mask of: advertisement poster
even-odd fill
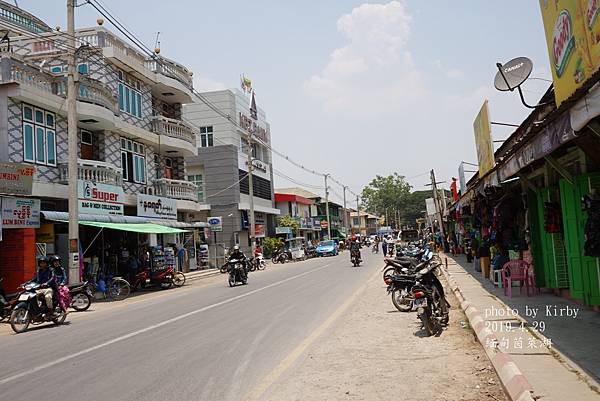
[[[591,75],[594,69],[592,65],[599,65],[592,62],[588,36],[591,40],[594,30],[598,31],[596,14],[587,15],[588,3],[596,3],[596,1],[580,0],[540,0],[540,4],[546,40],[553,78],[556,103],[559,105],[576,91]],[[596,44],[592,46],[595,54],[600,54]],[[589,4],[596,9],[597,5]]]
[[[142,194],[137,194],[137,216],[161,219],[166,219],[177,220],[177,207],[176,200],[168,198]]]
[[[122,187],[88,181],[78,180],[78,195],[79,213],[86,214],[109,215],[124,215],[124,193]]]
[[[209,217],[207,221],[210,227],[210,231],[213,232],[222,232],[223,230],[222,217],[220,216],[217,216],[213,217]]]
[[[482,177],[494,167],[494,156],[492,144],[491,125],[489,116],[488,101],[485,100],[473,124],[479,169],[479,177]]]
[[[17,198],[2,197],[2,229],[19,228],[40,228],[40,209],[41,203],[39,199]]]

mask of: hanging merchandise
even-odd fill
[[[559,204],[555,202],[544,202],[544,229],[546,233],[558,233],[562,232],[562,214],[561,209]]]
[[[164,258],[166,267],[175,269],[176,264],[175,253],[174,249],[171,247],[165,247],[164,250]]]
[[[585,240],[584,247],[584,254],[587,256],[596,257],[600,257],[600,200],[592,199],[589,195],[583,196],[583,209],[587,214],[587,220],[584,229]]]

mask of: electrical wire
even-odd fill
[[[214,197],[232,188],[237,185],[242,181],[249,176],[249,173],[247,173],[236,182],[228,187],[213,194],[205,196],[205,198],[209,198]]]

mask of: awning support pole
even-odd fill
[[[536,192],[537,190],[537,189],[528,178],[523,175],[521,176],[519,176],[519,178],[523,184],[525,184],[531,191]]]
[[[556,159],[549,155],[544,157],[544,158],[552,168],[553,168],[565,179],[571,184],[573,185],[574,184],[574,180],[571,174],[563,167],[560,164]]]
[[[87,252],[91,247],[94,243],[95,241],[102,232],[103,232],[104,228],[101,228],[100,230],[93,239],[90,244],[85,250],[82,255],[83,258]]]

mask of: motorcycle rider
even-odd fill
[[[54,279],[54,277],[50,268],[48,258],[44,257],[40,257],[38,260],[38,269],[35,277],[31,281],[31,282],[39,284],[41,287],[36,290],[36,294],[44,296],[45,300],[48,311],[52,314],[53,308],[53,288],[51,284]]]
[[[361,245],[356,235],[353,235],[351,241],[350,246],[350,250],[351,260],[352,262],[352,255],[354,252],[358,252],[359,261],[362,262],[361,254],[360,249],[361,249]]]
[[[241,261],[244,267],[243,271],[244,271],[245,278],[247,278],[248,268],[248,263],[246,257],[242,251],[240,249],[239,245],[236,244],[233,249],[229,256],[229,260],[236,259]]]
[[[53,295],[55,296],[57,300],[60,295],[59,286],[67,285],[67,276],[65,270],[62,265],[62,259],[57,255],[53,255],[49,257],[50,269],[52,273],[52,277],[50,285],[53,291]]]

